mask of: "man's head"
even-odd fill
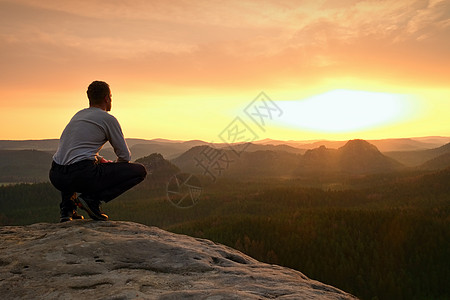
[[[111,109],[111,93],[109,85],[105,82],[101,81],[93,81],[89,86],[87,91],[87,95],[89,100],[89,103],[91,107],[98,107],[106,111],[110,111]]]

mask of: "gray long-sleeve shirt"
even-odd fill
[[[86,160],[96,160],[100,150],[107,141],[109,141],[118,157],[118,161],[131,161],[131,155],[125,140],[119,123],[116,118],[100,108],[90,107],[77,112],[72,118],[64,130],[61,136],[58,149],[53,158],[54,162],[60,165],[65,165],[72,164],[79,161]]]

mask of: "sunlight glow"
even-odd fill
[[[412,115],[416,110],[414,98],[412,96],[399,94],[337,89],[302,100],[288,101],[283,101],[277,102],[284,112],[281,122],[285,125],[302,129],[324,132],[334,133],[356,131],[371,128],[378,126],[384,126],[404,120]]]

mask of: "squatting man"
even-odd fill
[[[93,220],[107,221],[108,217],[101,209],[101,202],[108,202],[144,180],[147,174],[145,167],[137,163],[130,163],[131,155],[118,120],[107,112],[111,111],[112,97],[109,85],[102,81],[94,81],[88,86],[87,93],[89,101],[89,108],[83,109],[75,114],[65,128],[59,141],[58,149],[54,155],[49,177],[51,182],[61,193],[60,214],[60,222],[70,221],[74,219],[83,219],[83,216],[77,214],[77,207],[84,209]],[[99,151],[108,140],[112,146],[117,157],[115,162],[109,161],[98,155]]]

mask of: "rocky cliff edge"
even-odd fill
[[[59,224],[40,223],[28,226],[0,226],[0,294],[2,299],[207,299],[211,300],[230,299],[357,299],[352,296],[334,287],[309,279],[301,273],[291,269],[259,262],[231,248],[210,241],[172,233],[157,228],[129,222],[96,222],[88,220],[82,220]]]

